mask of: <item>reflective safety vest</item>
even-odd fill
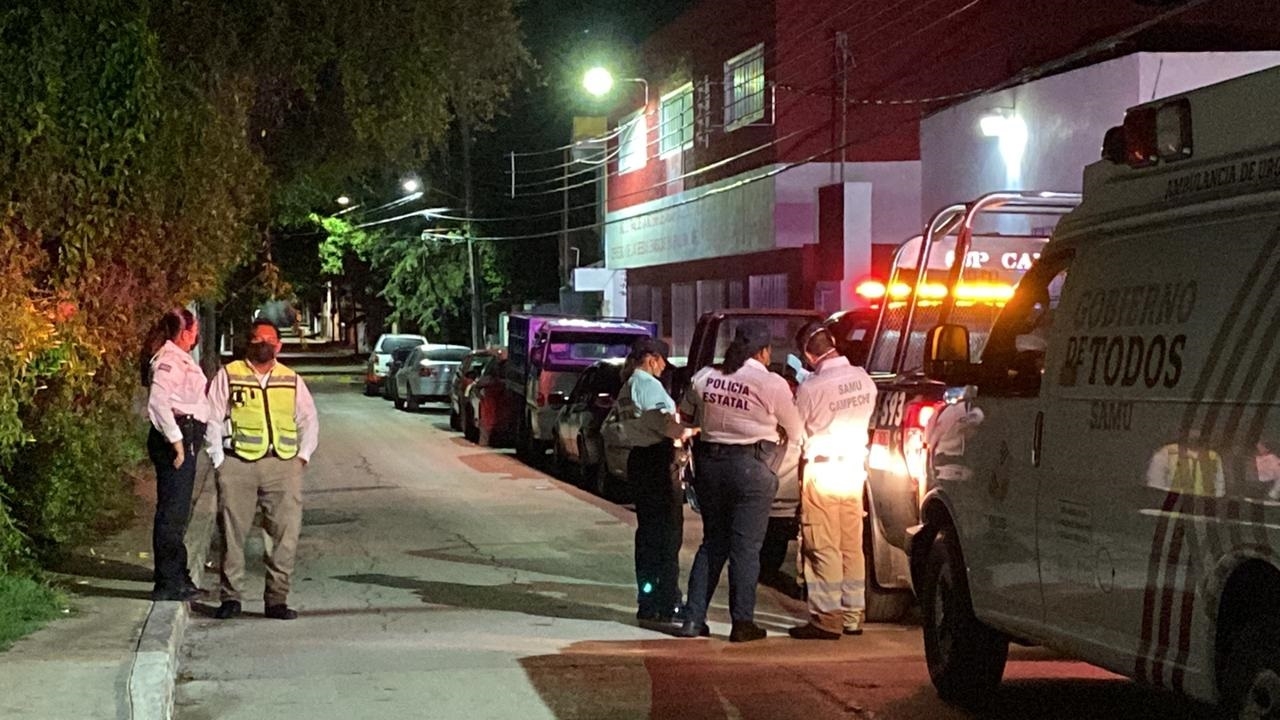
[[[1174,447],[1168,450],[1173,468],[1170,489],[1175,492],[1200,496],[1215,496],[1215,477],[1221,473],[1221,461],[1217,453],[1212,451],[1199,451]]]
[[[244,361],[234,361],[226,367],[229,385],[229,417],[231,425],[231,449],[238,458],[247,461],[257,461],[273,450],[276,456],[282,459],[292,459],[298,454],[299,438],[295,415],[295,403],[297,383],[297,373],[278,363],[269,375],[265,391],[250,365]]]

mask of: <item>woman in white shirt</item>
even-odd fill
[[[154,584],[152,599],[158,601],[189,601],[200,593],[189,575],[184,537],[188,525],[196,470],[197,453],[201,449],[209,416],[209,406],[205,393],[208,380],[189,352],[198,344],[199,330],[197,320],[189,310],[179,308],[167,312],[151,330],[142,351],[141,364],[142,382],[149,387],[147,414],[152,426],[148,438],[148,454],[156,469],[156,509],[153,531]]]

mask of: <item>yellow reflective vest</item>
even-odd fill
[[[300,444],[295,412],[297,373],[280,364],[276,365],[269,376],[264,390],[250,365],[243,360],[230,363],[226,368],[229,385],[229,417],[231,425],[231,450],[243,461],[257,461],[273,450],[276,456],[285,460],[295,458]]]

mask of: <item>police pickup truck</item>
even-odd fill
[[[1230,715],[1246,718],[1280,717],[1280,395],[1280,129],[1280,67],[1132,108],[1104,140],[1103,159],[1085,168],[1083,202],[1062,220],[983,342],[949,316],[924,342],[925,376],[945,386],[946,404],[929,425],[928,485],[920,525],[909,531],[912,581],[921,594],[928,673],[942,697],[962,702],[988,697],[1002,677],[1009,640],[1042,644],[1147,684],[1221,704]]]
[[[865,367],[877,383],[877,405],[872,419],[866,491],[867,620],[888,623],[899,619],[912,604],[906,530],[919,523],[919,505],[925,486],[925,426],[942,404],[945,386],[922,374],[926,331],[943,322],[961,325],[970,331],[976,357],[998,312],[1047,242],[1047,229],[1080,201],[1077,194],[1042,192],[1001,192],[943,208],[934,215],[923,234],[902,244],[895,254],[889,279],[870,292],[862,284],[857,292],[880,308]]]

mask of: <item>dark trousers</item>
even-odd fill
[[[674,455],[673,444],[668,441],[645,447],[634,447],[628,455],[627,476],[633,491],[637,520],[635,539],[635,565],[639,610],[643,613],[670,613],[681,604],[682,597],[679,585],[679,556],[683,533],[683,496],[680,485],[671,468]]]
[[[184,538],[189,523],[197,460],[196,454],[202,444],[203,426],[192,422],[180,423],[184,437],[184,463],[176,469],[173,464],[176,454],[170,442],[153,426],[148,437],[148,454],[156,469],[156,508],[153,529],[154,586],[157,593],[181,590],[191,582],[188,572],[188,559]]]
[[[688,585],[687,618],[696,624],[705,623],[708,608],[727,560],[729,565],[730,615],[734,622],[753,621],[760,565],[760,552],[768,526],[770,509],[779,484],[776,475],[757,455],[756,446],[730,446],[705,443],[699,444],[695,457],[696,472],[694,482],[704,525],[703,540],[695,557]]]

